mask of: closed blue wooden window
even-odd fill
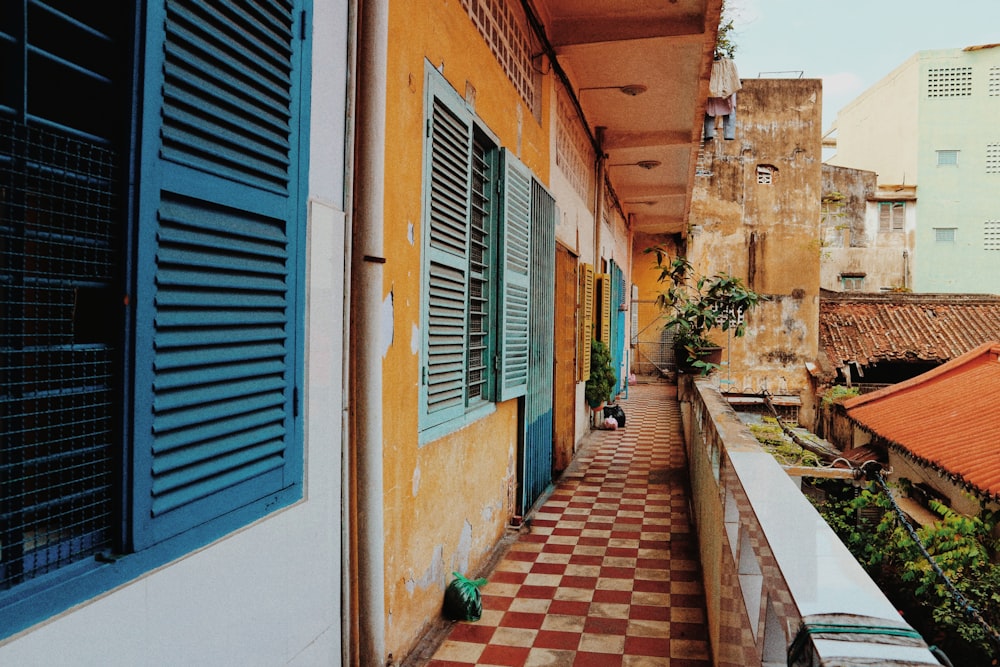
[[[0,49],[15,85],[0,87],[0,173],[12,187],[0,188],[0,208],[11,212],[0,224],[0,361],[5,381],[0,391],[0,634],[11,633],[121,584],[302,496],[303,463],[299,398],[302,376],[308,65],[305,18],[311,0],[219,1],[171,0],[143,3],[140,21],[131,2],[67,5],[18,0],[0,17]]]
[[[184,531],[230,510],[301,484],[302,464],[297,389],[301,382],[303,204],[300,142],[302,42],[296,39],[299,15],[294,4],[282,2],[204,4],[187,0],[150,7],[147,22],[141,177],[137,226],[134,397],[138,409],[134,418],[132,538],[138,550]]]
[[[510,151],[504,151],[504,179],[501,224],[500,289],[500,326],[502,339],[499,380],[499,401],[507,400],[525,395],[528,384],[531,256],[531,173]]]
[[[496,402],[525,395],[528,374],[531,222],[531,173],[518,159],[498,146],[455,90],[428,63],[427,76],[423,198],[423,333],[419,423],[423,438],[428,439],[462,425]]]

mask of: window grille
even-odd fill
[[[469,318],[467,338],[467,382],[468,388],[467,403],[489,399],[489,377],[488,366],[490,357],[489,332],[494,329],[490,317],[490,297],[491,289],[490,272],[494,269],[491,257],[492,234],[494,215],[494,196],[496,181],[495,151],[477,132],[472,149],[472,195],[470,219],[470,273]]]
[[[927,91],[928,97],[941,97],[970,96],[972,92],[972,67],[950,67],[948,68],[929,68],[927,76]]]
[[[519,3],[508,3],[485,0],[461,0],[462,5],[479,31],[481,36],[533,114],[540,113],[541,87],[541,78],[532,64],[532,54],[536,52],[527,19]]]
[[[935,242],[940,243],[954,243],[956,240],[956,228],[934,228],[935,238]]]
[[[115,494],[113,472],[119,455],[115,443],[117,384],[118,309],[114,308],[119,269],[116,260],[121,235],[116,175],[117,154],[105,147],[5,119],[0,120],[0,208],[0,370],[0,589],[8,588],[109,547]]]
[[[757,182],[758,184],[767,185],[773,184],[773,176],[775,169],[768,165],[758,165],[756,169]]]
[[[937,150],[937,166],[958,166],[958,150]]]
[[[1000,251],[1000,219],[988,220],[984,222],[984,249],[989,250]]]

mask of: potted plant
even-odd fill
[[[601,340],[591,339],[591,355],[590,376],[585,385],[585,398],[588,404],[592,409],[596,410],[602,407],[604,403],[611,399],[615,392],[617,381],[617,376],[612,366],[612,360],[609,348]]]
[[[674,330],[674,344],[680,370],[700,372],[703,376],[719,368],[722,349],[707,336],[712,330],[731,331],[736,338],[745,335],[744,316],[753,310],[765,298],[748,288],[741,279],[725,273],[719,273],[709,276],[692,277],[692,266],[686,257],[677,256],[667,262],[668,254],[660,245],[645,250],[656,255],[656,268],[660,271],[659,282],[667,284],[667,289],[657,296],[657,304],[671,313],[665,326]]]

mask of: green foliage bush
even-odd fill
[[[816,485],[828,490],[827,500],[815,504],[818,510],[871,576],[895,603],[913,614],[909,620],[924,636],[927,641],[941,646],[955,664],[996,664],[995,646],[986,630],[970,616],[939,577],[893,512],[889,499],[872,484],[855,495],[837,493],[829,481],[816,481]],[[985,511],[974,517],[965,516],[938,502],[930,501],[929,506],[942,518],[932,525],[917,528],[917,535],[927,550],[959,591],[993,628],[1000,626],[1000,565],[994,562],[1000,542],[994,535],[1000,512]]]
[[[591,339],[591,355],[590,376],[585,385],[585,399],[591,407],[597,407],[602,403],[612,399],[618,379],[612,365],[612,359],[609,347],[599,340]]]
[[[840,402],[860,395],[860,390],[856,387],[849,387],[841,385],[836,385],[829,388],[822,396],[822,402],[825,407],[833,403]]]

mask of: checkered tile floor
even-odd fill
[[[674,387],[668,384],[631,386],[628,399],[622,402],[627,418],[625,430],[590,432],[572,465],[534,517],[529,532],[522,534],[493,572],[482,590],[484,613],[479,622],[454,624],[426,667],[493,666],[708,667],[710,663],[704,600],[695,540],[689,517],[687,473]]]

